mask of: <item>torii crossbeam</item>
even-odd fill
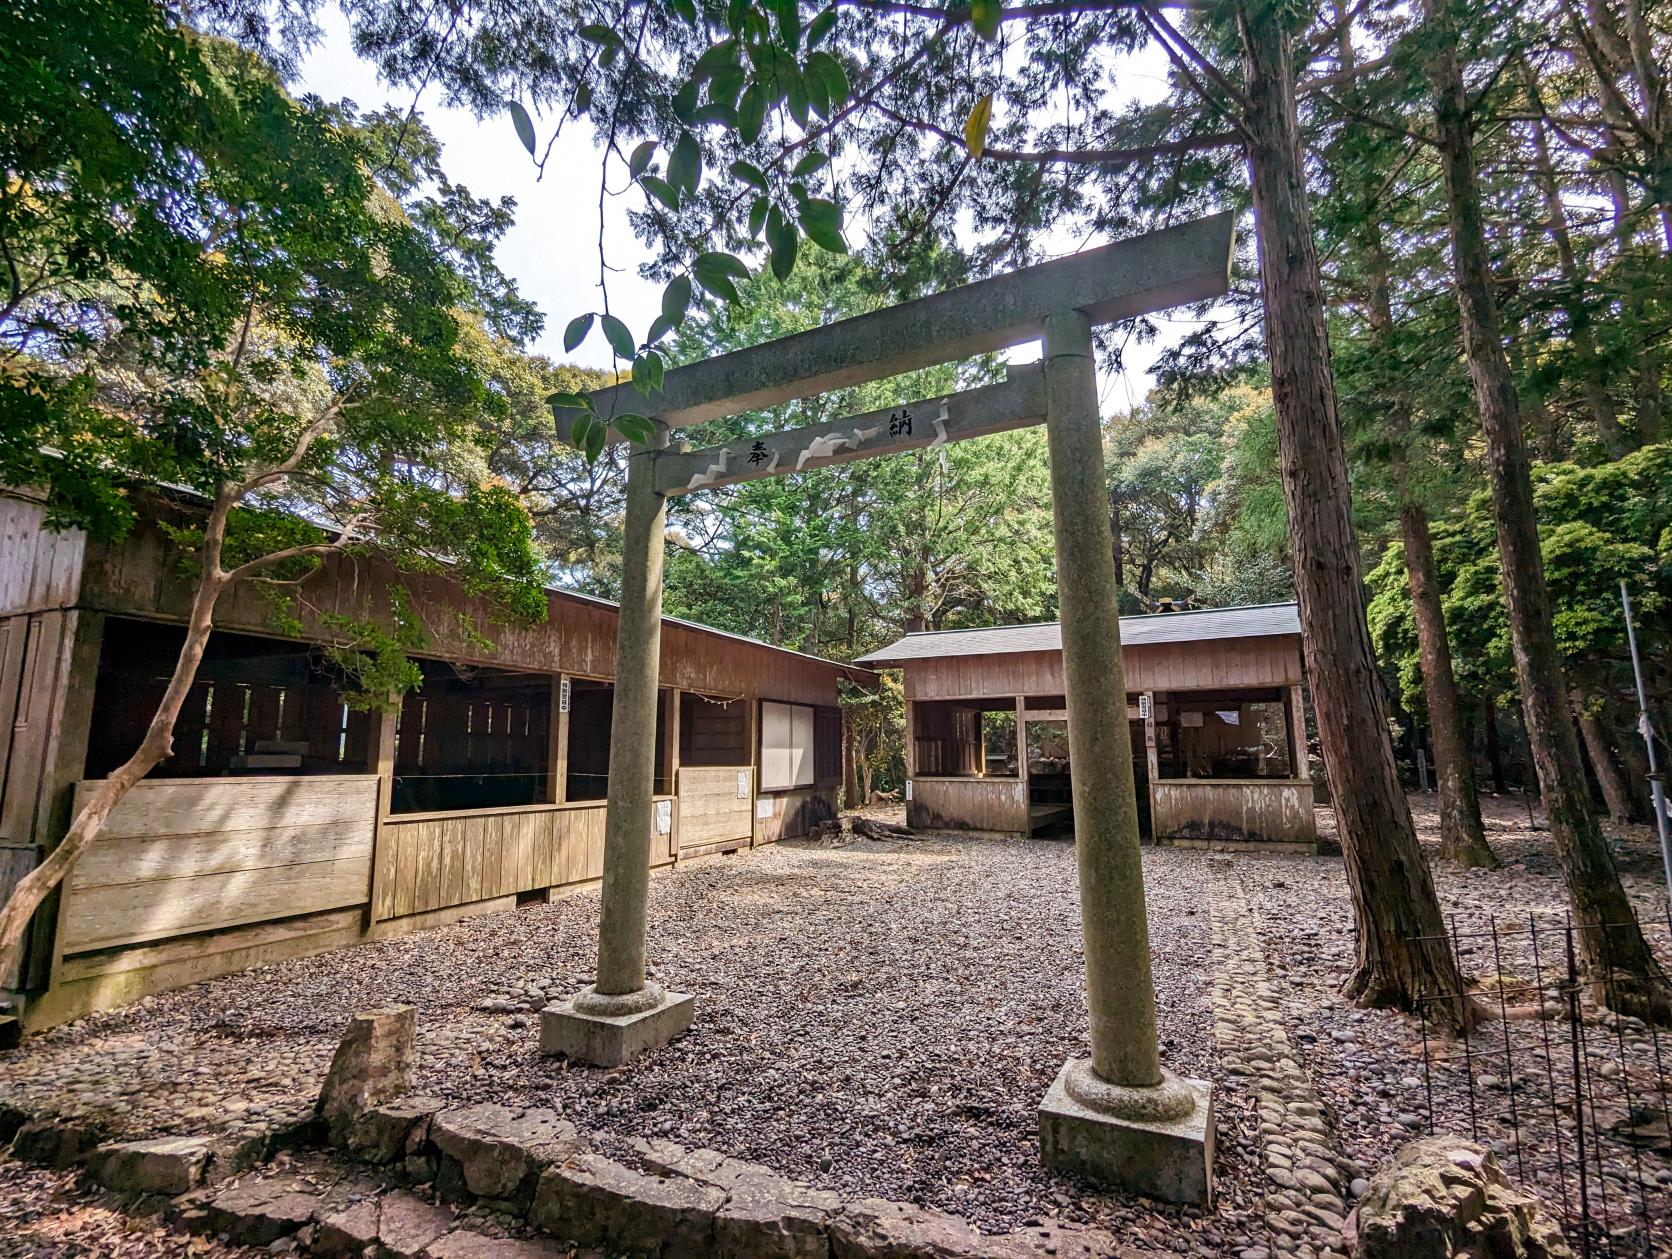
[[[1234,216],[1224,213],[1014,272],[669,371],[659,392],[648,398],[626,384],[592,394],[598,414],[648,413],[656,420],[657,442],[629,457],[597,979],[593,986],[542,1013],[541,1049],[612,1067],[683,1032],[693,1020],[693,999],[646,982],[645,957],[666,499],[672,495],[959,440],[1043,422],[1048,431],[1071,759],[1078,768],[1072,786],[1091,1029],[1092,1057],[1068,1061],[1039,1109],[1044,1160],[1172,1201],[1205,1202],[1210,1196],[1214,1126],[1209,1086],[1174,1076],[1160,1065],[1112,555],[1108,542],[1103,453],[1091,330],[1097,325],[1223,295],[1228,291]],[[668,449],[668,431],[1043,338],[1043,364],[1012,370],[1004,382],[696,452]]]

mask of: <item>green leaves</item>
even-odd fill
[[[847,73],[839,60],[831,54],[822,51],[813,53],[807,58],[805,74],[809,80],[818,82],[829,104],[829,108],[824,113],[826,117],[837,108],[846,103],[851,95],[851,86]]]
[[[646,172],[657,147],[657,142],[653,140],[647,140],[636,146],[629,158],[629,176],[634,180],[640,179]]]
[[[635,359],[632,368],[632,382],[641,394],[647,395],[661,390],[665,372],[665,362],[660,353],[654,350],[647,350]]]
[[[821,152],[814,150],[805,155],[795,166],[792,171],[792,177],[801,179],[816,172],[829,163],[829,157]]]
[[[661,311],[663,316],[676,326],[683,321],[692,297],[692,282],[689,276],[679,276],[671,280],[665,288],[661,299]]]
[[[744,160],[740,159],[733,162],[730,168],[730,173],[739,180],[757,188],[763,192],[769,191],[769,184],[765,175],[759,168]]]
[[[709,252],[698,255],[693,264],[693,273],[697,282],[708,292],[729,302],[736,302],[741,300],[733,280],[748,280],[750,274],[746,265],[733,255],[719,252]]]
[[[656,429],[653,421],[642,415],[631,413],[616,415],[611,422],[614,428],[630,441],[646,447],[653,445],[656,438]]]
[[[842,234],[842,214],[839,206],[828,200],[809,198],[800,207],[800,220],[808,238],[821,247],[833,253],[844,254],[848,253],[848,246]]]
[[[738,105],[737,118],[738,133],[743,143],[751,145],[758,141],[763,128],[768,100],[766,91],[757,82],[749,85],[743,92]]]
[[[630,360],[634,358],[635,344],[633,336],[625,323],[613,315],[606,313],[601,316],[601,325],[606,338],[618,358]]]
[[[680,203],[680,193],[666,181],[656,176],[646,174],[639,179],[639,183],[651,197],[671,211],[677,211]]]
[[[794,268],[799,246],[799,236],[793,224],[787,221],[777,208],[773,206],[766,223],[766,237],[769,248],[771,269],[776,278],[782,281],[788,280]]]
[[[563,344],[565,352],[572,352],[586,339],[595,317],[591,312],[576,317],[569,322],[563,335]]]
[[[993,100],[992,93],[987,93],[980,98],[972,110],[965,124],[964,135],[971,157],[979,159],[985,150],[987,134],[990,126]]]
[[[702,167],[701,149],[691,132],[683,132],[675,144],[669,160],[667,181],[674,189],[686,193],[694,193],[700,182]]]
[[[532,157],[536,152],[536,136],[531,118],[527,110],[520,102],[512,101],[507,105],[517,136]]]
[[[973,0],[970,11],[970,19],[972,26],[980,38],[988,42],[995,41],[998,36],[1001,19],[1001,0]]]

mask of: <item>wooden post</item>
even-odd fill
[[[680,819],[679,814],[679,748],[681,733],[682,690],[672,688],[665,692],[667,712],[664,728],[664,748],[663,755],[667,793],[673,796],[669,842],[670,857],[677,858],[678,850]]]
[[[1288,706],[1290,723],[1289,736],[1291,744],[1291,764],[1292,776],[1297,779],[1310,779],[1303,689],[1298,683],[1288,687]]]
[[[1032,828],[1031,796],[1025,716],[1025,697],[1018,695],[1014,697],[1016,716],[1016,744],[1018,764],[1018,777],[1020,786],[1024,837],[1031,838]]]
[[[761,696],[745,696],[741,698],[742,710],[742,737],[749,761],[749,848],[754,848],[759,841],[759,831],[762,822],[756,815],[756,802],[761,796],[761,762],[765,760],[761,755]]]
[[[666,500],[654,490],[654,454],[636,449],[630,456],[626,488],[621,601],[618,622],[616,668],[607,792],[607,811],[596,993],[601,996],[624,996],[644,991],[646,930],[650,845],[654,825],[653,806]],[[659,427],[659,445],[666,445],[666,426]]]
[[[566,803],[569,750],[569,734],[570,714],[563,702],[564,692],[572,687],[572,681],[567,674],[560,673],[553,676],[549,718],[547,803]]]
[[[396,833],[384,828],[384,821],[391,815],[393,783],[395,777],[398,731],[402,708],[402,701],[397,699],[391,708],[376,712],[368,733],[367,770],[378,775],[377,798],[373,827],[373,858],[365,924],[368,928],[376,922],[392,916],[393,878],[396,866],[391,837]]]
[[[72,823],[76,783],[83,777],[94,716],[93,707],[106,621],[104,613],[81,610],[63,612],[56,661],[37,656],[35,672],[29,679],[33,695],[25,700],[33,711],[33,720],[47,731],[42,757],[36,817],[26,829],[45,856],[53,850]],[[62,957],[62,912],[66,902],[65,887],[57,887],[35,916],[26,952],[28,971],[20,977],[24,988],[57,985]],[[34,618],[33,633],[40,633],[54,614]],[[15,791],[27,808],[27,793]],[[8,977],[0,976],[0,987],[4,987]]]
[[[1148,700],[1148,709],[1144,721],[1144,730],[1147,777],[1146,789],[1148,794],[1151,837],[1152,842],[1159,839],[1156,824],[1156,782],[1159,776],[1158,746],[1156,728],[1156,714],[1157,692],[1144,692]]]

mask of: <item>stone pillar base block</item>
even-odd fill
[[[1211,1206],[1215,1130],[1211,1084],[1201,1080],[1181,1079],[1197,1099],[1192,1112],[1179,1119],[1158,1121],[1121,1118],[1090,1108],[1069,1095],[1065,1080],[1074,1064],[1072,1060],[1060,1071],[1039,1108],[1039,1127],[1042,1161],[1053,1169],[1082,1175],[1099,1182],[1165,1202]]]
[[[540,1049],[543,1054],[568,1056],[572,1061],[607,1067],[621,1066],[647,1050],[667,1044],[692,1026],[695,999],[689,994],[666,992],[661,1003],[647,1010],[614,1017],[576,1012],[573,997],[541,1011]]]

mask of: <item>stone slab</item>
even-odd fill
[[[207,1231],[225,1234],[234,1241],[250,1246],[266,1246],[310,1224],[323,1196],[311,1187],[289,1177],[247,1181],[222,1191],[205,1204]]]
[[[442,1236],[423,1251],[423,1259],[570,1259],[571,1250],[551,1242],[517,1238],[499,1238],[461,1228]]]
[[[583,1153],[547,1169],[541,1176],[529,1216],[530,1222],[558,1239],[634,1256],[665,1256],[669,1259],[703,1259],[714,1254],[714,1217],[728,1199],[725,1190],[681,1177],[658,1177],[641,1172],[594,1153]]]
[[[834,1259],[1038,1259],[1039,1252],[1018,1241],[982,1234],[961,1219],[941,1212],[880,1199],[864,1199],[844,1205],[829,1218],[829,1238]]]
[[[440,1099],[410,1095],[361,1112],[352,1119],[346,1138],[346,1148],[351,1155],[365,1162],[382,1165],[398,1162],[409,1154],[418,1153],[428,1138],[431,1118],[446,1105]]]
[[[1183,1079],[1198,1101],[1191,1114],[1177,1121],[1145,1122],[1115,1118],[1084,1106],[1069,1095],[1064,1082],[1070,1065],[1065,1063],[1039,1107],[1039,1127],[1042,1161],[1052,1169],[1076,1173],[1097,1181],[1166,1202],[1212,1206],[1212,1169],[1215,1133],[1211,1084],[1201,1080]]]
[[[386,1195],[379,1200],[378,1241],[381,1253],[391,1259],[415,1259],[452,1228],[455,1221],[454,1212],[448,1207],[427,1202],[411,1194],[398,1191]]]
[[[605,1017],[575,1012],[572,997],[541,1012],[540,1047],[542,1054],[567,1056],[572,1061],[607,1067],[621,1066],[649,1049],[662,1047],[690,1028],[694,1015],[694,998],[689,994],[666,992],[663,1004],[644,1012],[618,1017]]]
[[[113,1190],[179,1195],[195,1188],[202,1182],[205,1168],[213,1152],[210,1138],[185,1136],[128,1142],[108,1143],[97,1148],[88,1158],[88,1171],[94,1181]]]
[[[484,1199],[526,1201],[543,1166],[576,1152],[582,1143],[573,1124],[563,1120],[556,1111],[541,1108],[517,1109],[494,1103],[440,1111],[429,1122],[429,1140],[443,1156],[437,1180],[444,1192],[463,1190]]]

